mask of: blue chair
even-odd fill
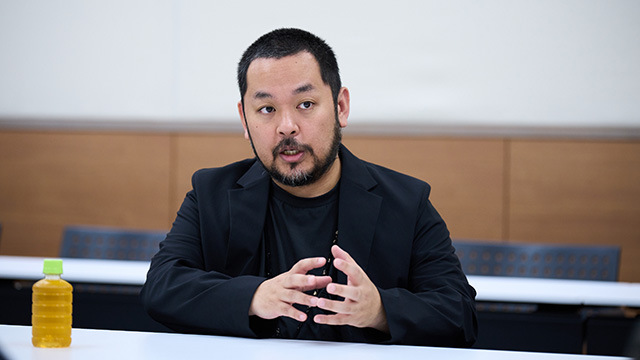
[[[162,231],[149,231],[83,226],[68,226],[64,230],[62,243],[60,253],[60,257],[77,258],[106,259],[127,260],[149,261],[159,249],[159,244],[166,236],[166,232]]]
[[[591,280],[617,281],[621,249],[614,246],[579,246],[548,244],[454,240],[453,245],[466,275],[472,275],[572,279],[579,281]],[[572,308],[564,308],[561,312],[556,305],[533,303],[510,303],[478,301],[476,305],[478,320],[478,339],[473,347],[479,348],[507,350],[545,351],[579,353],[584,345],[582,335],[588,320],[595,310],[608,312],[612,309]]]
[[[616,246],[580,246],[530,243],[520,243],[486,242],[466,240],[454,240],[453,243],[465,274],[470,275],[503,276],[587,280],[617,281],[620,258],[620,248]]]

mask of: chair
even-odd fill
[[[60,257],[78,258],[128,260],[149,261],[159,248],[159,244],[166,236],[166,232],[156,231],[130,230],[114,228],[104,228],[84,226],[69,226],[64,229],[62,244],[60,252]]]
[[[506,276],[587,280],[617,281],[620,257],[620,248],[616,246],[581,246],[523,243],[507,243],[460,240],[454,240],[453,243],[466,275]]]
[[[547,244],[489,242],[462,240],[454,240],[453,245],[466,275],[549,278],[564,279],[617,281],[620,249],[614,246],[578,246]],[[478,338],[474,347],[487,349],[537,351],[580,353],[584,347],[582,335],[586,326],[587,312],[597,310],[581,308],[559,308],[555,304],[533,303],[512,303],[477,301],[476,305],[478,320]]]
[[[620,258],[620,248],[616,246],[583,246],[528,243],[510,243],[463,240],[454,240],[453,244],[462,267],[466,275],[522,277],[567,279],[582,280],[617,281]],[[477,309],[496,311],[531,312],[539,308],[535,304],[477,303]]]

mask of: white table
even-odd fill
[[[602,281],[576,280],[536,278],[510,277],[478,276],[468,276],[469,283],[477,290],[476,300],[481,301],[514,302],[568,305],[640,307],[640,283],[633,283]]]
[[[146,275],[149,268],[150,263],[145,261],[111,260],[83,259],[73,258],[63,258],[63,271],[62,278],[70,282],[107,284],[122,285],[143,285],[146,279]],[[25,280],[37,280],[43,278],[43,260],[46,258],[38,257],[6,256],[0,256],[0,279]]]
[[[269,339],[251,339],[214,336],[79,329],[72,329],[72,343],[69,348],[55,349],[34,348],[31,343],[31,327],[0,325],[0,348],[10,360],[26,360],[89,359],[93,360],[134,359],[232,359],[236,360],[253,359],[301,360],[354,359],[377,360],[391,359],[396,360],[429,359],[450,360],[601,360],[626,359],[618,357],[502,351],[389,345],[373,345],[354,343],[336,343],[313,341]]]
[[[617,306],[640,307],[640,283],[550,279],[511,277],[479,276],[468,276],[469,281],[477,292],[476,300],[481,301],[537,303],[548,304],[597,306]],[[69,259],[63,259],[63,278],[70,282],[99,283],[122,285],[144,285],[150,262],[134,261],[82,259]],[[42,264],[44,258],[34,257],[0,256],[0,278],[18,280],[36,280],[42,278]]]

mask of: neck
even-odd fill
[[[339,180],[341,175],[341,165],[339,155],[326,173],[319,179],[313,183],[308,185],[294,187],[285,185],[275,180],[274,181],[278,186],[293,195],[298,197],[309,198],[317,197],[325,194],[332,190],[335,187]]]

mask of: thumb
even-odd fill
[[[352,262],[353,260],[349,254],[338,246],[339,245],[333,245],[331,249],[332,254],[334,258]]]

